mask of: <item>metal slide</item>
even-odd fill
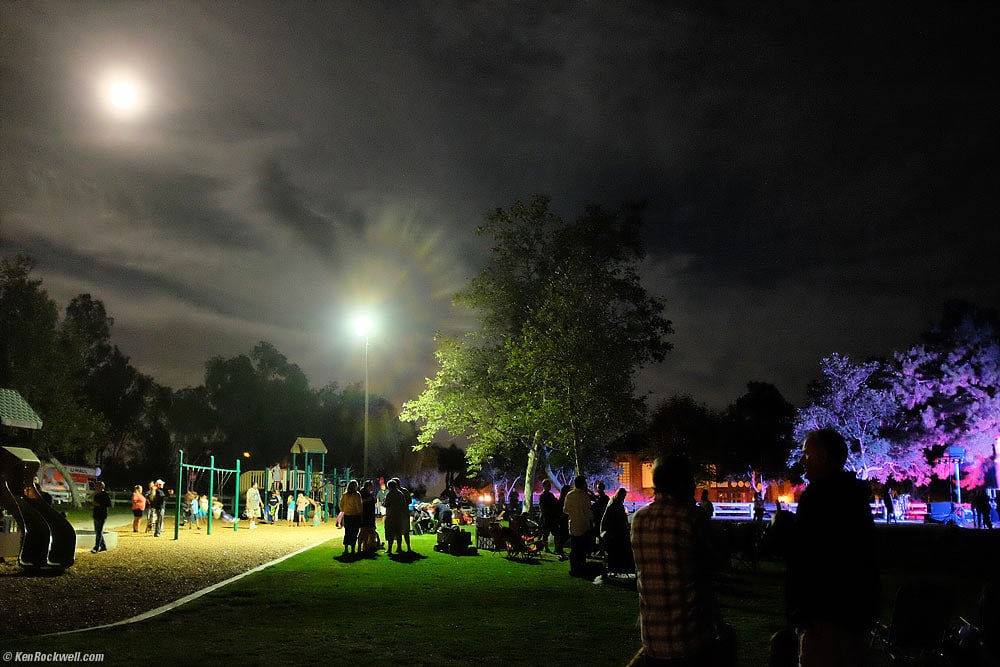
[[[17,447],[0,447],[0,503],[14,517],[21,529],[21,545],[18,560],[22,567],[33,569],[64,569],[73,565],[75,560],[76,532],[64,516],[57,512],[44,500],[36,479],[40,461],[31,450]]]

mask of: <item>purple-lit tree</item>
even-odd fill
[[[970,312],[965,312],[951,325],[947,322],[929,334],[926,342],[895,355],[900,370],[894,388],[897,398],[909,414],[908,432],[910,441],[921,451],[941,452],[947,446],[960,446],[966,449],[966,475],[961,482],[964,487],[973,488],[983,484],[983,474],[993,463],[995,441],[1000,434],[1000,342],[994,325]],[[950,465],[942,464],[934,473],[945,479],[951,472]]]
[[[793,434],[800,443],[807,431],[826,427],[837,429],[849,443],[847,467],[863,479],[874,479],[884,483],[890,477],[926,480],[929,470],[921,451],[902,446],[891,437],[901,415],[901,410],[892,390],[891,371],[887,365],[877,361],[854,364],[847,355],[833,354],[821,362],[822,380],[810,388],[811,403],[798,412]],[[789,465],[796,463],[801,456],[801,449],[794,449],[789,459]]]

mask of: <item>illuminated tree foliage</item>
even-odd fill
[[[489,263],[455,299],[476,313],[481,327],[461,337],[437,336],[438,372],[418,398],[404,405],[401,420],[422,422],[420,441],[428,445],[440,430],[469,437],[468,459],[476,467],[497,453],[527,452],[525,489],[533,488],[535,465],[547,447],[567,454],[578,472],[611,440],[636,425],[644,404],[635,398],[633,375],[645,362],[661,360],[670,346],[664,339],[672,330],[661,314],[664,304],[648,295],[640,283],[636,269],[643,256],[639,212],[631,209],[614,215],[592,207],[579,219],[566,223],[551,211],[547,198],[539,197],[490,214],[480,231],[494,237]]]
[[[993,459],[995,442],[1000,433],[1000,341],[993,318],[975,312],[963,304],[950,304],[944,322],[926,336],[926,342],[896,355],[899,370],[895,385],[895,396],[908,412],[907,435],[914,448],[928,452],[931,459],[941,455],[947,446],[962,446],[966,451],[965,475],[962,485],[971,488],[981,485]],[[943,464],[934,473],[945,479],[951,472],[951,465]]]
[[[908,477],[920,483],[926,482],[928,472],[922,449],[902,447],[892,436],[902,414],[890,383],[891,369],[877,360],[855,365],[846,355],[834,354],[822,360],[821,367],[823,379],[811,389],[811,399],[808,405],[799,412],[794,429],[795,440],[801,441],[807,431],[828,427],[838,430],[849,443],[847,467],[863,479],[875,479],[884,483],[890,476],[900,479]],[[792,449],[788,465],[796,463],[801,456],[801,449]]]

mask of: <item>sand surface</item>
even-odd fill
[[[182,526],[178,540],[174,540],[173,520],[168,517],[161,537],[156,538],[150,533],[133,533],[131,526],[114,529],[118,534],[117,548],[92,555],[92,536],[79,536],[75,564],[60,575],[32,575],[17,565],[15,559],[7,559],[0,567],[0,637],[31,636],[117,622],[156,608],[310,545],[342,536],[343,532],[331,522],[317,526],[261,525],[250,531],[244,521],[236,532],[231,524],[213,523],[212,535]]]

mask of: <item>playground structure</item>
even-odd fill
[[[19,566],[29,569],[60,572],[75,563],[76,532],[64,516],[53,509],[46,500],[38,483],[38,473],[41,462],[32,450],[21,447],[0,447],[0,504],[10,514],[19,530],[15,533],[8,529],[14,527],[4,518],[0,535],[0,556],[6,557],[16,550]],[[0,388],[0,424],[19,428],[35,430],[42,428],[42,421],[17,391]]]
[[[291,466],[283,470],[278,464],[265,470],[252,470],[243,472],[239,483],[246,489],[255,482],[263,490],[279,489],[283,494],[303,492],[308,497],[322,501],[324,508],[324,521],[329,521],[330,507],[338,507],[340,498],[351,472],[349,467],[341,470],[335,469],[328,476],[325,467],[325,460],[328,449],[320,438],[297,437],[289,452],[291,456]],[[302,469],[299,468],[299,457],[301,455]],[[318,467],[316,460],[319,456]]]
[[[198,471],[204,471],[209,473],[209,492],[210,506],[207,515],[207,535],[211,535],[212,531],[214,512],[210,502],[214,497],[215,488],[214,483],[216,473],[234,473],[236,486],[234,496],[233,530],[238,531],[240,498],[240,460],[236,459],[234,469],[223,469],[215,467],[215,456],[211,455],[209,467],[184,463],[184,451],[179,449],[178,474],[178,497],[177,501],[174,528],[174,540],[178,540],[181,521],[182,503],[180,496],[183,488],[185,470]]]

